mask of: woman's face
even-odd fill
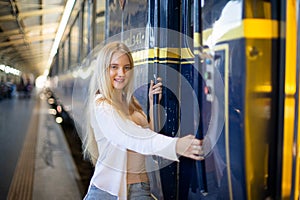
[[[111,82],[114,88],[115,89],[119,90],[123,90],[125,88],[129,81],[131,77],[132,73],[132,68],[130,64],[130,61],[127,55],[123,53],[117,52],[118,53],[114,53],[112,57],[109,69],[110,77]]]

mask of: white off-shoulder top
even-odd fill
[[[137,152],[144,155],[156,155],[165,158],[169,160],[178,161],[178,158],[176,152],[176,143],[178,138],[173,138],[159,134],[147,128],[143,128],[140,126],[129,120],[122,118],[114,108],[108,103],[104,101],[100,103],[96,103],[97,99],[101,98],[101,95],[97,95],[94,102],[94,108],[91,114],[91,124],[94,131],[96,141],[98,146],[99,156],[96,163],[94,173],[90,183],[103,190],[117,197],[121,200],[126,200],[127,196],[127,183],[126,179],[127,159],[127,149]]]

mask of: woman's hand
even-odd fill
[[[202,147],[202,141],[197,139],[192,135],[187,135],[187,136],[180,138],[177,140],[176,149],[176,153],[183,156],[196,160],[203,160],[204,158],[204,153]]]
[[[150,105],[153,105],[153,96],[154,94],[158,94],[159,96],[159,102],[161,101],[162,95],[162,84],[161,80],[162,80],[159,76],[157,79],[157,84],[154,85],[154,83],[152,79],[151,81],[149,91],[149,101]]]

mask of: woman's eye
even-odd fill
[[[126,66],[124,67],[126,71],[127,71],[131,70],[131,66]]]
[[[117,69],[117,66],[115,65],[111,65],[110,68],[113,69]]]

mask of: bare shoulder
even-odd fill
[[[105,98],[101,97],[98,98],[97,97],[95,101],[96,105],[100,105],[105,102],[106,102]]]
[[[108,101],[106,99],[102,94],[97,94],[95,97],[95,104],[98,106]]]

